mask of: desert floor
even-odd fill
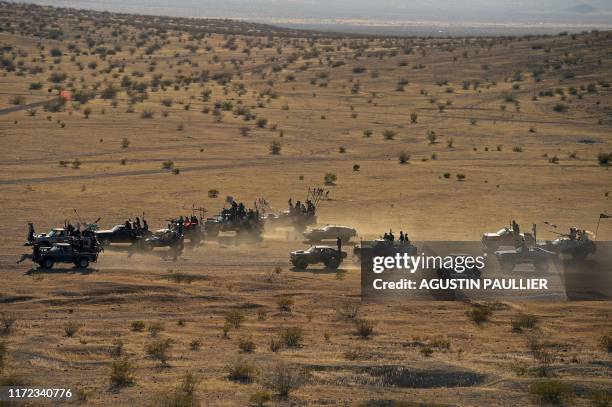
[[[347,311],[360,301],[359,264],[350,258],[335,272],[315,268],[299,273],[290,268],[289,251],[307,247],[297,236],[286,232],[269,233],[260,245],[238,245],[208,241],[174,260],[162,258],[163,250],[148,255],[108,249],[90,270],[59,269],[43,272],[27,262],[17,264],[30,220],[40,233],[76,218],[74,208],[84,220],[111,226],[144,213],[152,228],[162,228],[169,217],[189,214],[193,206],[205,206],[213,215],[230,195],[248,204],[264,196],[276,210],[285,209],[287,198],[304,199],[309,187],[324,187],[330,194],[318,207],[318,223],[354,225],[362,238],[374,238],[389,229],[407,231],[412,239],[475,240],[516,218],[527,230],[532,223],[554,222],[562,232],[574,225],[594,230],[600,213],[611,210],[612,173],[598,162],[598,153],[611,153],[611,92],[612,34],[603,33],[524,38],[420,39],[286,37],[205,33],[199,40],[180,27],[160,31],[98,13],[80,14],[1,3],[3,59],[15,61],[15,69],[0,72],[0,157],[0,276],[0,311],[17,319],[10,333],[0,337],[8,345],[4,372],[30,384],[80,389],[83,404],[146,405],[159,402],[159,393],[174,388],[188,370],[199,379],[197,394],[204,405],[246,405],[278,364],[310,370],[309,380],[286,399],[273,395],[271,404],[344,405],[409,402],[469,406],[538,404],[528,391],[534,382],[555,380],[572,386],[570,405],[590,405],[598,390],[612,387],[612,359],[598,341],[612,329],[610,302],[498,302],[489,321],[478,326],[465,315],[472,303],[430,300],[361,305],[358,316],[375,322],[374,335],[361,340]],[[116,339],[123,341],[122,355],[134,365],[135,383],[124,387],[111,385],[109,380]],[[60,112],[27,105],[57,98],[56,87],[98,92],[87,104],[68,102]],[[303,329],[302,346],[271,352],[270,341],[286,326]],[[240,358],[258,369],[250,384],[228,380],[228,367]],[[147,356],[145,346],[161,338],[173,340],[166,365]],[[538,317],[535,328],[512,333],[510,321],[522,312]],[[227,313],[238,309],[245,319],[241,326],[223,334]],[[132,331],[133,321],[164,325],[158,334]],[[541,365],[531,339],[548,355],[546,377],[537,374]],[[612,223],[602,219],[598,240],[612,240]],[[238,342],[251,337],[257,348],[251,353],[240,352]],[[80,328],[71,338],[64,331],[70,320]],[[278,301],[292,298],[291,311],[280,311]],[[67,78],[54,84],[49,76],[63,71]],[[323,185],[326,172],[338,177],[333,185]],[[232,73],[230,83],[214,78],[218,73]],[[49,27],[62,28],[63,36],[51,38]],[[273,141],[281,144],[280,154],[269,153]],[[148,56],[144,48],[156,42],[160,47]],[[101,59],[100,47],[117,50]],[[407,164],[398,163],[401,151],[410,156]],[[109,86],[116,91],[106,100],[102,95]],[[157,74],[168,84],[151,85]],[[201,340],[200,349],[190,349],[192,340]],[[162,167],[169,160],[178,174]],[[220,191],[217,198],[208,197],[211,188]],[[541,227],[541,238],[554,237]],[[125,74],[132,84],[120,87]],[[133,85],[147,82],[143,92]]]

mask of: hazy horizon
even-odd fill
[[[175,2],[164,0],[35,0],[18,2],[118,12],[163,15],[180,17],[219,18],[229,18],[260,22],[290,27],[363,33],[400,34],[411,35],[430,34],[458,35],[471,34],[551,34],[563,31],[573,32],[596,29],[612,29],[612,2],[604,0],[542,0],[536,3],[526,0],[464,0],[460,1],[444,0],[431,1],[425,0],[416,1],[380,0],[375,3],[365,0],[234,0],[215,2],[211,0],[184,0]]]

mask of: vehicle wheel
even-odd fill
[[[298,259],[293,263],[296,268],[299,269],[305,269],[308,267],[308,263],[306,259]]]
[[[578,260],[580,261],[585,260],[588,255],[588,252],[585,250],[581,249],[577,249],[573,251],[572,254],[573,259]]]
[[[77,267],[83,269],[87,268],[89,265],[89,261],[87,258],[83,257],[81,258],[79,258],[76,263]]]
[[[331,258],[326,260],[324,263],[326,267],[332,269],[336,269],[338,268],[340,264],[340,260],[338,258],[334,257]]]
[[[54,265],[54,261],[53,260],[49,258],[45,258],[40,262],[40,266],[45,269],[52,269]]]

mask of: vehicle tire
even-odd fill
[[[52,269],[54,265],[54,261],[50,258],[44,258],[40,263],[41,268],[46,269]]]
[[[572,256],[574,260],[582,261],[585,260],[588,255],[589,254],[587,250],[581,249],[576,249],[572,251]]]
[[[306,259],[299,259],[292,263],[294,264],[295,268],[300,269],[305,269],[308,267],[308,263]]]
[[[86,258],[86,257],[82,257],[78,259],[76,263],[77,267],[83,269],[87,268],[89,265],[89,259]]]
[[[333,257],[324,261],[325,266],[330,269],[337,269],[339,266],[341,262],[340,261],[337,257]]]

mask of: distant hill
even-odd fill
[[[597,11],[598,10],[594,7],[588,4],[581,4],[573,7],[569,9],[570,12],[579,13],[593,13]]]

